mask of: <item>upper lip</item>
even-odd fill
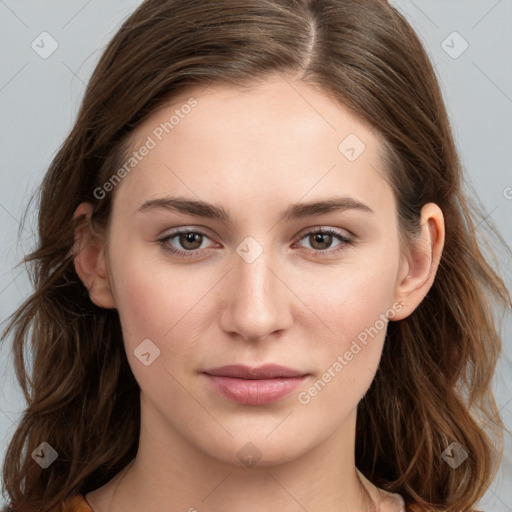
[[[280,365],[274,364],[267,364],[257,367],[252,367],[244,365],[228,365],[204,371],[207,374],[217,376],[221,376],[245,379],[262,379],[294,377],[300,377],[308,374],[307,373]]]

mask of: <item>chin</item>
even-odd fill
[[[266,428],[265,433],[251,435],[251,433],[246,431],[244,435],[236,436],[232,439],[224,446],[212,446],[211,439],[205,451],[208,455],[226,464],[240,468],[260,468],[276,466],[290,462],[299,457],[309,449],[309,445],[302,439],[298,442],[287,437],[281,438],[274,432],[269,436]],[[274,435],[274,439],[269,439]]]

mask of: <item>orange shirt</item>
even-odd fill
[[[93,512],[93,511],[87,502],[82,494],[74,494],[61,503],[55,510],[55,512]]]
[[[82,494],[74,494],[69,497],[55,508],[53,512],[93,512],[92,508],[89,505]],[[480,511],[474,510],[473,512],[482,512]]]

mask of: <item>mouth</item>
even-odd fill
[[[243,379],[252,380],[257,380],[279,378],[292,378],[305,376],[308,373],[275,364],[267,364],[257,367],[252,367],[244,365],[229,365],[207,370],[203,373],[214,376],[219,376]]]
[[[246,405],[265,405],[275,402],[288,395],[296,389],[305,381],[309,373],[274,364],[267,364],[259,367],[251,367],[243,365],[230,365],[212,369],[202,372],[206,377],[212,389],[231,401]]]

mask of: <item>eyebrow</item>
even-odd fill
[[[193,200],[178,196],[152,199],[145,202],[138,208],[137,212],[146,212],[163,209],[215,220],[225,223],[230,222],[230,217],[228,211],[220,205],[197,200]],[[348,210],[357,210],[373,214],[375,213],[370,207],[359,201],[350,197],[331,197],[306,203],[299,203],[291,205],[280,213],[280,220],[284,220],[288,221],[298,219],[317,216],[335,212],[342,212]]]

